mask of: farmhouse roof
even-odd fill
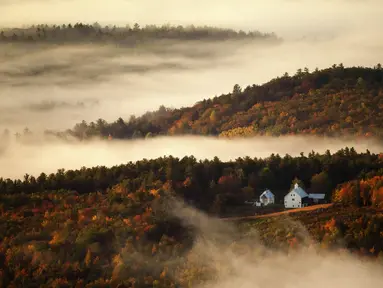
[[[297,194],[302,198],[308,197],[308,195],[297,183],[293,186],[295,187],[290,191],[291,194],[292,192]]]
[[[309,194],[309,198],[316,199],[325,199],[325,194]]]
[[[269,199],[274,197],[274,194],[269,190],[267,190],[263,192],[260,196],[261,197],[265,196],[265,197],[269,198]]]

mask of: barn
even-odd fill
[[[325,194],[308,194],[297,184],[295,184],[293,189],[284,197],[284,202],[285,208],[299,208],[304,207],[315,204],[325,203]]]
[[[326,202],[325,199],[325,194],[309,194],[309,198],[311,199],[311,203],[314,204],[321,204]]]
[[[285,208],[299,208],[303,207],[308,206],[308,202],[309,196],[296,182],[293,189],[284,197],[284,202]]]
[[[263,206],[269,205],[270,204],[274,204],[275,202],[275,195],[269,190],[265,190],[260,196],[259,201],[262,205]]]

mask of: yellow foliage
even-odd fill
[[[167,273],[167,268],[166,266],[160,275],[160,279],[164,279],[166,277]]]
[[[219,137],[225,138],[244,137],[250,137],[256,135],[256,134],[253,127],[252,126],[248,126],[246,127],[239,127],[224,131],[222,131],[219,135]]]
[[[53,236],[51,241],[49,241],[49,244],[52,245],[59,244],[62,240],[60,236],[61,236],[59,232],[55,231],[52,236]]]
[[[123,264],[123,262],[122,258],[120,254],[118,254],[114,256],[112,261],[115,266],[117,266]]]
[[[150,192],[150,194],[156,197],[160,196],[159,195],[158,192],[159,191],[155,189],[151,189]]]
[[[87,253],[85,257],[85,261],[84,259],[85,263],[85,264],[88,268],[91,263],[92,259],[92,257],[91,252],[88,248]]]

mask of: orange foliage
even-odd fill
[[[166,277],[167,272],[167,268],[166,266],[160,275],[160,279],[162,279]]]
[[[296,237],[294,237],[288,240],[288,241],[290,248],[296,248],[298,245],[298,241]]]
[[[186,187],[190,186],[192,182],[190,177],[188,177],[184,180],[183,185],[185,187]]]
[[[125,187],[121,184],[118,184],[114,186],[113,185],[112,190],[113,192],[119,194],[127,194],[128,192],[127,188]]]
[[[126,225],[131,226],[132,226],[132,224],[130,220],[131,219],[123,219],[123,221]]]
[[[49,241],[49,244],[52,245],[58,244],[60,241],[60,236],[59,232],[55,231],[52,236],[53,236],[51,241]]]
[[[149,193],[155,197],[159,197],[158,191],[159,193],[159,191],[155,189],[151,189]]]
[[[234,181],[234,177],[231,175],[227,175],[229,176],[221,176],[218,181],[218,184],[223,185],[225,185],[233,182]]]
[[[333,201],[334,200],[336,202],[352,202],[353,198],[353,188],[351,183],[346,183],[339,189],[335,192]]]
[[[324,229],[330,232],[334,232],[337,228],[336,225],[336,221],[333,217],[332,219],[326,222],[324,226]]]
[[[373,191],[371,199],[372,200],[372,204],[380,208],[383,208],[383,187],[380,187],[380,188]]]
[[[155,226],[153,225],[148,225],[144,227],[144,231],[146,232],[153,228]]]

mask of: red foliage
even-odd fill
[[[218,184],[223,185],[233,184],[235,182],[235,178],[231,175],[226,175],[228,176],[221,176],[218,181]]]
[[[135,216],[134,216],[133,220],[137,223],[141,222],[142,218],[141,215],[137,215]]]

